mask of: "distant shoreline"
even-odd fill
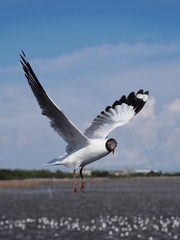
[[[71,184],[73,183],[73,179],[71,178],[61,178],[63,179],[55,178],[35,178],[33,179],[13,180],[0,180],[0,189],[13,188],[22,188],[37,187],[41,185],[50,185],[67,184]],[[173,179],[174,180],[175,179],[180,180],[180,176],[136,176],[134,177],[130,176],[132,177],[116,178],[101,177],[93,178],[88,178],[88,176],[85,180],[87,184],[90,183],[103,183],[112,181],[116,182],[125,181],[131,182],[132,181],[141,181],[152,180],[157,181],[157,180],[161,181]],[[80,179],[77,180],[80,181]]]

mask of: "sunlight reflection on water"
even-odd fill
[[[156,239],[156,236],[167,237],[167,239],[179,239],[180,235],[179,233],[180,221],[179,217],[172,216],[168,218],[164,218],[163,216],[156,217],[154,216],[150,218],[146,217],[146,218],[135,216],[131,218],[114,215],[114,216],[107,215],[106,217],[101,216],[97,219],[91,219],[87,222],[83,222],[78,218],[74,219],[70,217],[66,218],[62,216],[59,220],[46,217],[42,217],[37,219],[29,218],[23,219],[9,220],[2,216],[0,223],[0,232],[6,231],[21,230],[25,231],[29,229],[32,229],[44,232],[45,231],[54,231],[54,237],[59,237],[61,231],[73,232],[71,231],[89,233],[95,232],[99,237],[99,233],[107,234],[105,236],[111,238],[117,237],[124,238],[128,239],[133,236],[139,239]]]

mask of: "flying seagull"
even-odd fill
[[[80,167],[81,185],[81,191],[84,191],[84,180],[82,171],[84,166],[102,158],[114,151],[117,145],[116,139],[108,138],[109,133],[116,128],[126,124],[141,110],[147,101],[149,92],[141,89],[136,94],[132,92],[126,97],[124,94],[120,99],[115,101],[112,106],[108,106],[95,118],[90,126],[86,129],[84,133],[79,130],[68,118],[63,112],[51,99],[43,88],[35,74],[23,51],[22,51],[20,63],[21,62],[24,72],[32,91],[42,111],[42,115],[47,116],[50,120],[50,125],[63,139],[67,143],[64,157],[60,156],[47,163],[47,165],[63,165],[67,167],[71,167],[75,170],[73,171],[74,181],[74,192],[77,192],[76,170]]]

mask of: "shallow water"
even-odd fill
[[[101,182],[93,182],[87,179],[86,190],[85,194],[81,193],[75,194],[72,191],[72,181],[68,184],[62,184],[42,185],[37,187],[29,188],[0,189],[0,239],[6,240],[17,239],[29,240],[33,239],[56,239],[69,240],[80,239],[87,240],[96,239],[100,240],[113,239],[130,239],[134,240],[139,239],[152,240],[169,239],[180,239],[180,178],[131,178],[133,179],[112,180]]]

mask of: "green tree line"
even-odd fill
[[[48,170],[24,170],[18,169],[14,170],[4,169],[0,169],[0,180],[10,180],[17,179],[40,178],[67,178],[72,177],[72,174],[70,173],[63,172],[59,170],[55,171],[57,172],[52,172]]]
[[[59,170],[53,172],[49,170],[27,170],[17,169],[13,170],[7,169],[0,169],[0,180],[7,180],[24,179],[43,178],[73,178],[73,176],[72,172],[64,172],[60,170]],[[93,172],[92,170],[91,176],[86,176],[86,178],[89,177],[107,177],[112,178],[129,177],[134,176],[132,177],[149,176],[180,176],[180,172],[170,173],[161,173],[163,172],[155,173],[150,173],[146,174],[140,173],[131,173],[127,176],[121,176],[123,175],[117,176],[116,176],[112,174],[107,171],[99,170],[94,170]]]
[[[65,172],[58,170],[54,172],[47,170],[25,170],[17,169],[13,170],[7,169],[0,169],[0,180],[9,180],[20,179],[24,179],[43,178],[72,178],[73,176],[72,172]],[[92,171],[91,177],[107,177],[109,176],[108,171],[100,171],[96,170],[98,171]]]

